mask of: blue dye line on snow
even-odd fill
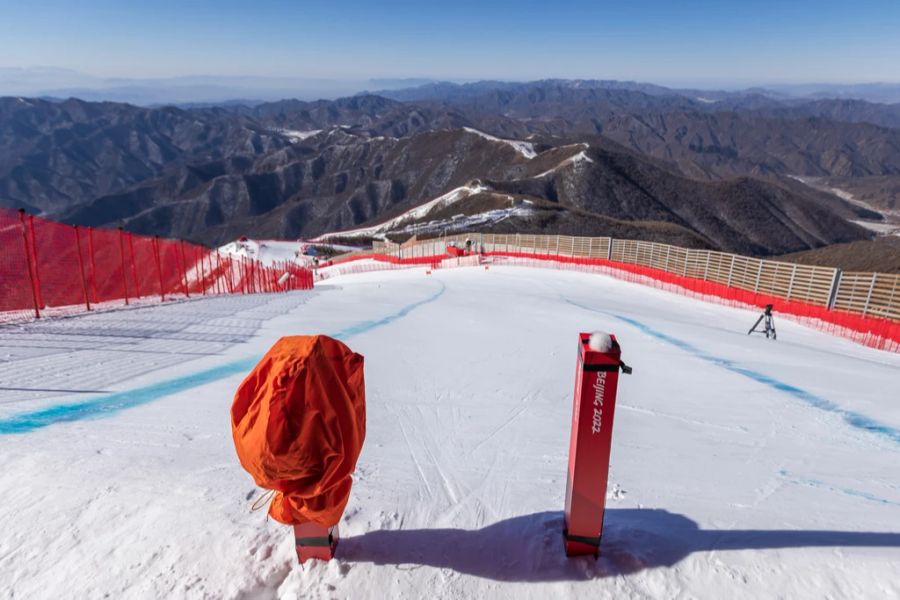
[[[588,311],[609,315],[629,324],[646,334],[671,344],[701,359],[790,395],[818,409],[839,415],[845,422],[855,428],[885,437],[894,442],[900,444],[900,430],[891,427],[878,422],[864,415],[844,408],[831,401],[811,393],[803,389],[786,383],[752,369],[740,365],[730,360],[710,354],[685,341],[655,329],[644,323],[632,318],[603,311],[579,304],[566,298],[568,303]]]
[[[870,493],[849,488],[840,488],[816,479],[799,479],[795,478],[785,470],[781,469],[778,474],[790,483],[803,486],[823,489],[849,496],[856,497],[881,504],[896,506],[900,506],[900,502],[885,499],[874,495]]]
[[[187,375],[131,390],[111,394],[77,403],[55,405],[40,410],[22,413],[0,420],[0,434],[27,433],[53,424],[111,415],[123,410],[136,407],[158,399],[250,370],[259,359],[246,358]],[[404,317],[415,309],[438,299],[447,288],[441,283],[441,289],[433,295],[420,301],[404,306],[398,311],[379,319],[360,322],[330,335],[338,339],[346,339],[392,323]]]

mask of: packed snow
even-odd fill
[[[758,313],[699,302],[596,274],[497,265],[427,271],[421,268],[332,277],[311,292],[210,298],[0,328],[0,528],[0,596],[11,598],[420,598],[693,598],[887,598],[900,596],[900,407],[896,400],[900,358],[776,318],[778,342],[746,334]],[[229,409],[233,391],[258,358],[282,334],[331,333],[366,357],[368,431],[334,561],[297,564],[290,529],[249,508],[261,493],[237,463],[230,434]],[[615,333],[634,374],[620,379],[605,527],[600,558],[564,558],[561,532],[577,336],[580,331]]]
[[[463,127],[465,131],[475,134],[490,141],[502,143],[508,145],[525,158],[530,160],[536,157],[537,153],[532,143],[518,140],[514,140],[499,138],[469,127]]]

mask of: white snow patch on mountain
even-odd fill
[[[414,223],[392,231],[394,232],[411,233],[418,235],[427,233],[463,231],[473,227],[497,223],[512,217],[526,217],[535,213],[534,209],[524,206],[510,207],[490,210],[470,215],[460,214],[447,219],[434,220],[423,223]]]
[[[586,154],[586,150],[590,147],[586,144],[579,144],[585,148],[576,154],[562,161],[555,166],[535,176],[534,178],[539,178],[550,174],[562,168],[573,165],[577,165],[581,163],[591,163],[595,162]]]
[[[862,220],[851,220],[851,222],[881,235],[900,235],[900,224],[895,223],[877,222]]]
[[[293,143],[301,142],[322,132],[324,130],[307,130],[307,131],[283,129],[278,132],[289,138],[289,140]]]
[[[481,184],[475,184],[471,186],[461,186],[405,212],[399,216],[377,225],[345,231],[327,233],[315,238],[315,241],[326,240],[332,237],[370,237],[382,233],[395,230],[408,222],[422,219],[433,210],[448,206],[472,195],[484,192],[489,189]]]
[[[532,143],[518,140],[514,140],[499,138],[470,127],[464,127],[463,129],[468,132],[475,134],[485,139],[495,142],[503,143],[509,145],[524,157],[530,160],[536,157],[537,153]]]

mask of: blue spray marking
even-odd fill
[[[259,360],[254,358],[246,358],[184,376],[127,391],[115,393],[77,403],[56,405],[36,411],[23,413],[0,420],[0,434],[27,433],[53,424],[106,416],[151,402],[158,399],[250,370]],[[441,283],[441,289],[428,298],[405,306],[398,311],[379,319],[360,322],[330,335],[343,340],[389,324],[404,317],[415,309],[438,299],[447,288]]]
[[[843,408],[835,403],[807,391],[731,361],[708,353],[685,341],[657,330],[636,319],[606,312],[579,304],[566,298],[568,303],[588,311],[612,316],[631,325],[644,333],[673,345],[701,359],[790,395],[818,409],[839,415],[845,422],[855,428],[885,437],[894,442],[900,444],[900,430],[880,423],[862,414]]]
[[[873,502],[886,505],[900,506],[900,502],[893,501],[876,496],[870,493],[849,488],[840,488],[816,479],[799,479],[795,478],[785,470],[781,469],[778,474],[787,481],[792,484],[815,488],[823,489],[841,494],[864,499]]]

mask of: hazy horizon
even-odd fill
[[[425,76],[400,78],[378,77],[363,79],[284,77],[269,77],[254,75],[233,75],[223,76],[202,74],[152,78],[100,77],[71,69],[48,66],[22,67],[0,67],[0,96],[67,98],[74,97],[94,101],[118,101],[146,105],[172,103],[221,103],[233,101],[269,101],[294,98],[303,100],[332,99],[361,93],[410,88],[431,83],[451,83],[462,85],[486,81],[515,82],[584,79],[548,76],[535,79],[494,78],[490,80],[480,79],[443,79]],[[736,91],[757,88],[792,96],[821,94],[839,97],[855,97],[883,102],[900,102],[900,83],[886,82],[826,82],[702,81],[671,81],[628,79],[595,78],[601,80],[654,85],[676,89],[692,89],[710,91]]]
[[[372,3],[359,0],[306,1],[264,0],[251,5],[235,0],[158,1],[149,6],[105,0],[86,0],[75,5],[63,0],[36,0],[27,4],[0,0],[0,69],[59,72],[58,81],[44,81],[44,89],[110,85],[110,79],[149,83],[198,78],[213,81],[252,79],[331,82],[336,93],[373,80],[424,79],[455,82],[484,80],[593,79],[647,82],[670,87],[725,89],[780,85],[900,83],[900,4],[869,0],[855,2],[750,0],[739,4],[700,0],[673,3],[666,0],[645,0],[628,4],[580,0],[554,5],[534,0],[480,2],[464,0],[448,5],[399,0]],[[0,93],[17,93],[6,78]]]

